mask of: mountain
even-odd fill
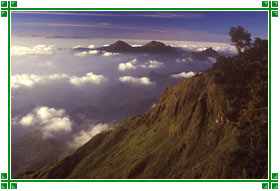
[[[191,52],[191,58],[192,58],[196,60],[204,60],[210,58],[208,57],[216,58],[220,55],[211,47],[203,51],[197,52]]]
[[[77,52],[85,52],[95,50],[101,51],[118,53],[146,53],[163,56],[165,60],[172,59],[170,60],[177,59],[181,59],[187,61],[190,59],[197,61],[206,61],[210,59],[208,58],[216,58],[220,55],[211,47],[205,50],[197,52],[190,52],[185,50],[181,48],[168,46],[161,42],[157,41],[152,41],[142,46],[140,46],[134,47],[123,41],[119,40],[114,43],[108,46],[103,47],[95,48],[80,47],[72,49],[72,51]]]
[[[168,54],[168,56],[174,56],[175,58],[183,56],[182,60],[183,59],[191,58],[195,60],[206,60],[211,57],[212,58],[216,58],[220,55],[211,47],[205,50],[197,52],[189,52],[180,48],[176,47],[171,47],[169,44],[168,46],[161,42],[157,41],[152,41],[142,46],[140,46],[134,47],[123,41],[119,40],[114,43],[108,46],[96,48],[79,47],[72,50],[75,52],[81,52],[95,50],[103,51],[107,52],[124,53],[141,53],[162,54]],[[186,58],[184,56],[187,56],[185,55],[189,56]]]
[[[125,42],[120,40],[108,46],[104,47],[98,48],[99,50],[103,50],[107,52],[121,52],[132,51],[134,48]]]
[[[122,53],[126,52],[135,53],[170,53],[178,51],[176,50],[178,49],[170,46],[166,46],[164,43],[156,41],[152,41],[142,46],[138,47],[133,47],[126,43],[127,42],[121,41],[120,40],[108,46],[104,47],[97,48],[97,50],[99,50],[109,52],[118,52]]]
[[[17,178],[48,179],[56,178],[61,179],[67,178],[92,179],[121,179],[125,178],[142,179],[181,179],[266,179],[268,172],[268,138],[268,72],[267,39],[257,45],[233,57],[219,57],[213,67],[205,72],[190,78],[181,80],[174,86],[167,86],[163,92],[158,102],[146,113],[132,117],[119,123],[110,131],[98,134],[72,154],[62,159],[54,161],[36,172],[18,175]]]
[[[176,48],[170,46],[166,46],[164,43],[156,41],[152,41],[146,44],[141,47],[135,47],[138,48],[140,50],[148,52],[171,52],[176,50]]]

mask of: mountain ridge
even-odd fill
[[[132,46],[126,42],[121,40],[119,40],[108,46],[93,48],[80,47],[72,49],[74,51],[84,52],[85,51],[90,51],[95,50],[103,52],[103,51],[107,52],[120,53],[142,53],[163,54],[171,54],[182,57],[181,59],[188,58],[188,56],[193,59],[198,60],[207,60],[209,57],[216,58],[221,55],[218,54],[212,47],[210,47],[204,50],[196,52],[189,52],[185,50],[178,47],[174,47],[169,45],[165,45],[165,44],[159,41],[151,41],[141,46],[135,46],[137,47]]]
[[[97,50],[99,50],[109,52],[144,52],[149,53],[147,52],[159,53],[163,53],[161,52],[168,53],[175,52],[177,49],[170,46],[168,46],[161,42],[156,41],[152,41],[142,46],[133,47],[131,46],[127,43],[123,41],[119,40],[118,41],[108,46],[104,47],[97,48]]]

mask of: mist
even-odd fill
[[[213,57],[205,60],[195,60],[183,54],[179,55],[128,53],[116,53],[94,50],[94,48],[106,46],[115,42],[115,39],[54,39],[35,37],[27,39],[26,38],[14,37],[12,43],[11,87],[12,95],[12,117],[16,122],[16,119],[21,119],[40,107],[53,108],[57,110],[63,110],[67,115],[74,112],[80,108],[91,106],[95,108],[102,114],[110,112],[115,109],[133,103],[134,105],[147,100],[158,99],[162,91],[167,84],[174,84],[181,79],[190,77],[211,67],[215,60]],[[194,51],[200,51],[213,46],[215,50],[235,54],[231,46],[224,43],[216,43],[173,41],[163,41],[168,45],[175,47],[179,47],[187,53]],[[12,134],[13,139],[22,136],[31,131],[20,123],[13,123]],[[115,119],[111,118],[100,117],[100,115],[92,116],[95,122],[114,123],[122,118]],[[135,47],[140,46],[150,41],[129,40],[125,41]],[[137,109],[142,111],[151,107],[154,103],[147,102],[146,108]],[[87,124],[76,124],[88,127],[88,123],[79,121]],[[73,51],[78,47],[83,51]],[[77,122],[70,117],[69,121]],[[134,114],[140,112],[131,112]]]

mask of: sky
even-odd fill
[[[99,11],[83,12],[79,11],[75,12],[71,11],[59,12],[58,11],[52,12],[48,11],[36,12],[12,12],[12,36],[27,37],[65,38],[75,38],[80,39],[84,38],[103,39],[141,39],[164,40],[193,41],[216,42],[229,42],[230,38],[228,35],[229,28],[232,26],[241,26],[251,33],[253,37],[267,38],[267,28],[268,24],[266,11]]]

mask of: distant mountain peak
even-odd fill
[[[204,51],[213,51],[214,50],[211,46],[210,48],[208,48]]]
[[[121,40],[119,40],[117,41],[111,45],[109,46],[118,46],[127,47],[131,47],[129,44]]]
[[[200,52],[204,52],[217,54],[217,52],[211,47],[209,48],[208,48],[205,50]]]
[[[138,47],[134,47],[123,41],[119,40],[114,43],[106,47],[104,47],[98,48],[98,49],[110,52],[152,52],[156,53],[165,52],[171,52],[175,50],[174,48],[170,46],[166,46],[164,43],[157,41],[152,41],[142,46]]]
[[[167,52],[172,51],[175,49],[170,46],[168,46],[161,42],[157,41],[152,41],[148,43],[143,46],[142,47],[142,48],[147,50],[150,51],[163,52]]]
[[[159,47],[167,47],[164,43],[157,41],[152,41],[148,43],[143,46],[144,47],[154,47],[152,48]]]
[[[132,47],[127,43],[123,41],[119,40],[114,43],[108,46],[103,48],[106,51],[110,51],[114,52],[119,51],[127,51],[131,50]]]
[[[220,55],[211,47],[210,47],[205,50],[198,52],[192,52],[191,54],[192,58],[200,60],[207,59],[210,57],[215,58],[216,58]]]

